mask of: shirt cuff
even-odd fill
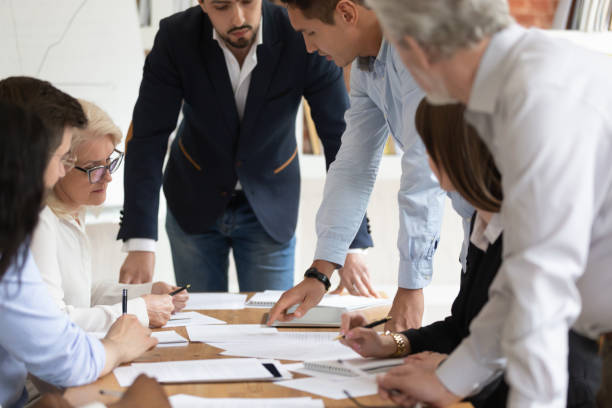
[[[122,248],[122,252],[142,251],[151,252],[155,252],[156,248],[156,241],[152,239],[146,238],[131,238],[124,242]]]
[[[368,251],[368,248],[349,248],[347,252],[347,256],[349,254],[358,254],[367,255]]]
[[[406,289],[421,289],[429,285],[432,278],[433,270],[432,261],[427,260],[423,260],[416,263],[409,261],[400,260],[399,268],[398,287]]]
[[[342,266],[344,265],[348,249],[348,244],[343,241],[338,240],[328,239],[323,238],[318,240],[314,259],[327,261]]]
[[[456,348],[444,362],[437,368],[436,373],[439,379],[444,386],[455,395],[463,398],[476,393],[493,380],[501,371],[492,369],[479,363],[472,354],[464,341],[460,346]]]

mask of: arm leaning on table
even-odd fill
[[[158,213],[163,164],[167,149],[169,136],[175,128],[183,97],[180,75],[173,61],[169,22],[163,19],[151,50],[145,61],[138,99],[134,109],[132,128],[128,135],[126,142],[124,190],[124,206],[120,230],[117,238],[125,241],[124,249],[130,251],[121,268],[120,283],[143,283],[152,281],[155,253],[154,240],[157,240]]]
[[[306,85],[304,91],[304,95],[311,107],[311,112],[318,134],[323,146],[327,171],[336,158],[339,149],[341,145],[341,139],[346,127],[344,116],[349,106],[349,101],[341,69],[331,62],[327,61],[317,54],[308,54],[308,63],[306,71]],[[363,258],[363,254],[356,252],[373,246],[367,216],[364,216],[353,240],[350,245],[350,249],[356,250],[354,254],[347,255],[345,264],[340,272],[341,282],[352,295],[377,296],[369,281],[369,274]],[[351,281],[345,283],[345,278]]]

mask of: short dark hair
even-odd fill
[[[33,112],[40,118],[51,133],[52,137],[50,147],[53,151],[60,145],[65,127],[85,128],[87,124],[87,119],[80,104],[76,99],[53,86],[49,82],[26,76],[14,76],[0,81],[0,100],[10,104],[21,106]]]
[[[38,116],[19,106],[0,101],[0,280],[9,268],[14,267],[20,272],[27,259],[31,236],[37,223],[45,191],[44,174],[50,158],[50,143],[52,139],[49,131]]]
[[[300,9],[306,17],[310,19],[314,18],[318,19],[327,24],[333,25],[334,21],[333,14],[339,0],[281,0],[281,2],[293,7]],[[361,3],[359,0],[355,3]]]
[[[465,121],[464,116],[465,107],[460,104],[440,105],[433,105],[423,99],[417,109],[415,117],[416,128],[427,150],[429,156],[436,166],[444,171],[459,194],[475,207],[490,212],[499,212],[503,198],[501,183],[501,176],[487,147],[478,135],[475,129]]]

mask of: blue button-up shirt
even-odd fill
[[[400,223],[398,246],[400,252],[399,287],[413,289],[422,288],[430,282],[432,275],[432,259],[438,242],[443,209],[444,194],[428,165],[425,147],[416,131],[414,118],[417,107],[424,95],[403,65],[397,52],[387,41],[383,41],[378,55],[370,64],[371,71],[360,70],[354,62],[351,74],[350,108],[345,115],[347,127],[342,137],[342,145],[328,172],[322,204],[317,215],[317,231],[318,239],[315,258],[343,265],[349,247],[363,218],[376,177],[387,137],[391,133],[396,144],[403,152],[401,183],[398,197],[400,213]]]
[[[105,364],[105,351],[101,342],[94,337],[85,333],[71,321],[65,313],[61,312],[50,296],[30,253],[20,275],[13,265],[9,268],[0,282],[0,312],[2,327],[0,331],[0,406],[13,407],[21,407],[28,399],[24,388],[26,377],[28,372],[52,384],[65,387],[86,384],[97,379]]]

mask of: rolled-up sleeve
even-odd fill
[[[318,240],[314,259],[324,260],[343,266],[349,246],[362,223],[378,170],[382,154],[389,131],[384,115],[363,89],[359,78],[362,74],[354,67],[351,74],[351,108],[345,113],[346,129],[342,137],[342,143],[335,160],[330,166],[326,180],[322,203],[317,214],[316,225]]]

